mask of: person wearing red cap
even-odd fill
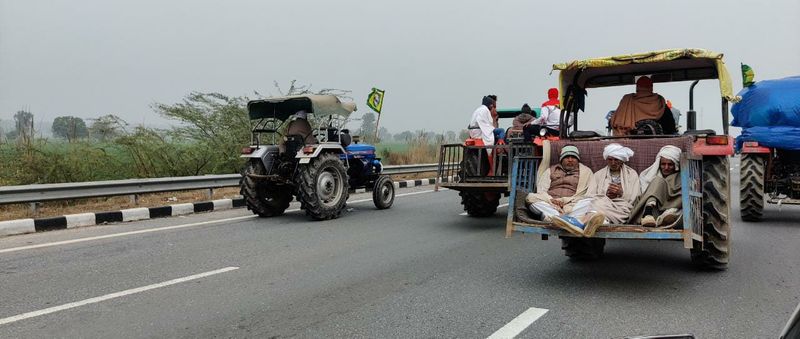
[[[561,110],[560,107],[559,92],[557,88],[550,88],[548,91],[548,100],[542,103],[541,108],[541,115],[534,120],[528,123],[530,127],[524,129],[524,135],[526,140],[531,140],[533,137],[538,136],[541,130],[545,129],[547,135],[559,135]]]

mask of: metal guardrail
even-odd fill
[[[218,188],[239,186],[241,174],[225,174],[223,175],[213,175],[119,180],[88,182],[52,184],[38,184],[0,187],[0,204],[29,203],[98,197],[131,195],[134,201],[139,194],[175,191],[208,189],[212,190]],[[437,171],[437,164],[421,164],[417,165],[384,166],[383,174],[392,175],[432,172]]]

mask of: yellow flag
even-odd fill
[[[367,106],[371,108],[379,114],[381,113],[382,105],[383,105],[384,95],[385,91],[376,88],[372,88],[372,92],[368,95],[367,102]]]

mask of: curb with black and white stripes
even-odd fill
[[[0,221],[0,237],[21,234],[99,225],[109,223],[134,221],[165,217],[184,215],[195,213],[245,207],[245,202],[243,198],[223,199],[204,202],[179,204],[156,207],[127,209],[116,211],[92,213],[85,213],[66,215],[55,217],[35,219],[23,219],[4,221]],[[399,181],[394,182],[395,188],[407,188],[419,186],[431,185],[436,183],[436,179],[423,179]],[[441,182],[447,182],[453,178],[443,178]],[[365,192],[364,188],[356,191]]]
[[[10,235],[57,230],[98,225],[108,223],[133,221],[164,217],[184,215],[201,212],[244,207],[245,203],[243,197],[234,199],[223,199],[204,202],[179,204],[157,207],[124,209],[117,211],[73,214],[47,218],[33,219],[23,219],[7,221],[0,221],[0,237]]]

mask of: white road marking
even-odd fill
[[[396,194],[395,197],[400,197],[405,196],[416,195],[421,194],[434,192],[434,190],[424,190],[426,191],[413,192],[401,194]],[[348,201],[348,203],[353,203],[370,202],[374,199],[370,198],[368,199],[362,199],[358,200]]]
[[[239,269],[239,267],[228,267],[216,270],[175,279],[164,282],[137,288],[126,290],[84,300],[65,304],[36,311],[24,313],[18,315],[0,319],[0,326],[22,320],[40,316],[61,311],[86,305],[100,302],[150,290],[202,278]]]
[[[502,204],[498,205],[498,208],[506,207],[510,204],[506,203],[504,204]],[[469,214],[465,212],[463,213],[458,214],[461,216],[466,216]]]
[[[141,230],[119,233],[91,237],[68,240],[55,242],[24,246],[4,249],[0,249],[0,254],[33,249],[48,247],[71,244],[89,241],[105,239],[132,235],[186,228],[200,226],[217,223],[228,222],[257,218],[256,214],[255,215],[244,216],[215,220],[206,221],[180,225]],[[427,191],[411,192],[412,193],[397,194],[396,197],[406,196],[434,192],[433,190],[425,190]],[[373,199],[360,199],[362,200],[349,201],[349,203],[355,203],[371,201]],[[295,212],[300,211],[300,209],[291,209],[284,212]]]
[[[548,312],[548,309],[534,308],[529,308],[510,322],[492,334],[488,339],[501,339],[514,338],[538,319]]]

